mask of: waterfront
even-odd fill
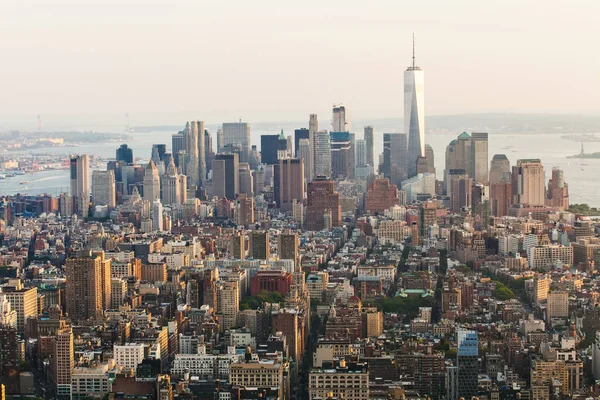
[[[490,134],[488,157],[490,161],[494,154],[504,153],[513,165],[517,159],[532,158],[540,158],[545,168],[546,180],[550,178],[553,166],[564,169],[566,181],[569,185],[570,199],[571,203],[586,203],[592,206],[600,206],[597,195],[600,189],[596,172],[600,166],[600,159],[570,159],[566,157],[581,151],[581,143],[563,138],[558,134]],[[0,194],[11,194],[20,193],[33,194],[48,193],[54,196],[69,189],[69,170],[48,170],[0,180]],[[49,147],[26,153],[16,151],[4,152],[5,156],[29,154],[55,154],[68,158],[69,154],[81,154],[85,153],[103,158],[114,158],[116,149],[120,144],[113,142],[107,142],[88,147],[84,146],[74,147]],[[170,152],[171,146],[171,134],[177,132],[151,131],[149,132],[131,132],[133,139],[126,143],[134,150],[134,156],[143,162],[149,159],[153,143],[166,143]],[[460,132],[450,134],[428,134],[426,142],[432,146],[435,154],[435,163],[438,179],[442,179],[444,167],[446,147],[451,140],[457,137]],[[283,126],[286,135],[293,135],[292,126],[303,126],[290,124],[273,124],[264,129],[252,131],[252,142],[260,146],[260,135],[278,133]],[[375,160],[381,152],[383,132],[395,132],[394,126],[375,126]],[[600,142],[589,142],[584,144],[586,152],[592,153],[600,150]],[[216,148],[216,127],[208,125],[208,129],[213,133],[213,147]],[[362,138],[362,128],[357,131],[357,139]],[[29,181],[28,185],[20,185],[21,181]]]

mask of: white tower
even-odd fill
[[[424,117],[424,73],[420,67],[416,66],[415,59],[414,36],[413,34],[413,51],[412,64],[404,73],[404,131],[408,138],[408,156],[407,165],[408,177],[416,176],[417,160],[419,156],[425,156]]]
[[[154,231],[162,231],[163,229],[163,207],[161,201],[160,203],[160,199],[156,199],[153,203],[152,222],[152,226]]]

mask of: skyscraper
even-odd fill
[[[351,159],[350,155],[351,151],[351,138],[349,132],[340,132],[331,132],[330,135],[331,168],[331,174],[332,178],[336,178],[340,177],[349,178],[351,177],[350,170]]]
[[[277,155],[279,150],[287,150],[287,141],[284,136],[283,140],[280,136],[282,135],[261,135],[261,160],[263,164],[272,165],[277,164]]]
[[[185,138],[187,157],[187,170],[186,174],[189,178],[190,186],[200,186],[199,155],[199,149],[198,145],[200,132],[204,132],[203,122],[191,121],[186,124],[186,128],[184,132]]]
[[[163,207],[160,198],[156,198],[152,204],[152,229],[155,231],[163,231]]]
[[[126,164],[133,164],[134,160],[133,157],[133,152],[131,148],[129,148],[127,144],[122,144],[116,151],[116,161],[118,161],[122,162]]]
[[[327,227],[326,216],[331,226],[341,226],[342,214],[339,195],[335,190],[333,181],[323,176],[318,176],[308,185],[306,217],[307,230],[319,231]]]
[[[239,192],[239,158],[237,154],[216,154],[213,163],[213,185],[214,195],[220,198],[227,198],[233,201]]]
[[[406,164],[408,156],[407,155],[407,137],[405,134],[391,133],[384,133],[383,138],[383,163],[380,167],[380,173],[389,179],[390,179],[391,183],[400,186],[402,181],[408,177]],[[415,158],[415,172],[416,170],[416,163],[417,158]]]
[[[332,132],[349,132],[349,123],[346,118],[346,111],[343,105],[338,106],[334,105],[333,110],[332,125],[332,129],[331,127]]]
[[[288,158],[286,159],[280,159],[274,167],[274,199],[278,207],[285,212],[292,210],[293,199],[299,202],[302,202],[305,196],[304,175],[304,160],[296,158]]]
[[[66,308],[69,318],[74,321],[84,321],[90,319],[102,319],[104,310],[110,307],[111,291],[110,259],[105,259],[102,251],[93,253],[88,250],[77,251],[76,257],[67,259],[65,268],[66,276]]]
[[[248,123],[239,121],[241,122],[227,123],[223,123],[223,143],[219,143],[220,147],[225,147],[227,145],[240,145],[242,150],[239,161],[242,162],[248,162],[248,160],[250,149],[250,133],[251,129]]]
[[[295,151],[294,155],[298,158],[299,143],[301,139],[306,139],[310,140],[310,134],[308,129],[304,128],[299,128],[301,129],[296,129],[294,132],[294,151]]]
[[[512,186],[513,204],[518,204],[536,206],[545,205],[545,175],[543,165],[539,159],[522,159],[517,161],[517,165],[512,167]]]
[[[323,176],[330,177],[332,173],[331,169],[332,165],[330,142],[330,134],[326,131],[318,131],[315,135],[315,157],[314,172],[315,176]]]
[[[468,175],[464,169],[452,169],[449,174],[450,180],[450,194],[452,207],[451,208],[453,212],[459,212],[463,207],[470,208],[472,204],[472,188],[473,180]]]
[[[564,171],[558,167],[554,167],[552,170],[552,177],[548,183],[547,198],[546,202],[548,206],[557,208],[565,210],[569,208],[569,200],[568,185],[565,181],[564,176]]]
[[[407,163],[408,173],[408,177],[416,176],[416,170],[417,158],[425,155],[424,99],[424,74],[420,67],[417,66],[415,61],[414,36],[413,37],[413,48],[412,65],[408,67],[404,74],[404,131],[408,136],[408,158]]]
[[[366,165],[367,164],[366,149],[366,145],[365,140],[364,140],[358,139],[360,140],[356,140],[355,144],[356,148],[356,167],[361,167]]]
[[[239,168],[238,172],[239,176],[239,193],[244,193],[251,197],[253,196],[253,191],[254,189],[252,172],[248,163],[239,163]]]
[[[172,135],[172,152],[174,159],[175,165],[180,168],[179,155],[181,151],[186,151],[186,139],[183,131],[177,133]]]
[[[472,152],[472,157],[473,173],[472,177],[474,181],[486,185],[489,183],[488,156],[488,133],[477,132],[473,132],[471,136],[472,138],[472,144],[471,148]]]
[[[289,259],[294,260],[295,264],[298,260],[298,233],[284,232],[279,235],[278,240],[278,255],[280,259]]]
[[[490,186],[497,183],[503,182],[510,181],[511,171],[510,161],[508,159],[505,154],[495,154],[492,159],[490,163],[489,178],[489,182]]]
[[[459,330],[457,334],[458,338],[457,363],[458,396],[469,399],[477,395],[478,389],[478,374],[479,370],[478,353],[478,335],[476,331]]]
[[[393,206],[401,204],[398,195],[398,188],[394,185],[390,183],[389,179],[382,177],[376,177],[369,187],[366,196],[366,201],[365,210],[371,214],[380,213],[384,212]]]
[[[155,199],[160,197],[160,177],[159,172],[156,166],[152,160],[150,160],[144,171],[143,186],[143,199],[149,201],[151,205]]]
[[[427,172],[434,174],[436,173],[435,164],[435,160],[433,148],[429,144],[425,144],[425,155],[427,160],[428,166],[428,170]]]
[[[364,126],[364,139],[366,146],[366,164],[374,166],[374,132],[372,126]]]
[[[211,134],[206,128],[204,132],[205,148],[205,157],[206,171],[207,175],[208,173],[212,168],[212,161],[214,157],[213,143],[213,139]]]
[[[183,204],[187,199],[187,187],[186,176],[178,174],[173,158],[170,159],[166,169],[166,173],[162,181],[162,202],[166,205],[170,205]]]
[[[207,173],[206,162],[205,134],[204,123],[203,121],[195,121],[197,128],[198,133],[197,138],[198,160],[198,181],[197,183],[198,187],[203,187],[206,180]]]
[[[75,362],[74,361],[74,346],[72,329],[69,327],[59,331],[57,335],[54,337],[53,344],[52,369],[57,398],[71,398],[72,383],[71,378]]]
[[[116,205],[116,197],[115,178],[114,171],[110,170],[108,171],[93,171],[92,176],[92,204],[94,208],[97,206],[108,206],[109,209],[113,209]]]
[[[85,154],[81,155],[75,156],[70,159],[70,181],[71,195],[73,199],[73,210],[79,217],[88,217],[90,196],[89,165],[89,156]]]
[[[309,119],[309,131],[310,153],[311,153],[310,160],[310,165],[308,166],[309,174],[306,178],[308,183],[313,180],[316,174],[316,137],[318,130],[318,119],[317,114],[310,114]]]
[[[304,177],[306,182],[310,182],[311,166],[312,168],[311,160],[312,154],[311,149],[311,145],[309,139],[300,139],[297,152],[297,158],[304,160]]]

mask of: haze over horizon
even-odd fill
[[[248,121],[286,121],[315,112],[327,121],[333,103],[345,104],[352,120],[402,117],[402,74],[411,61],[412,35],[415,31],[417,64],[425,71],[425,115],[477,113],[541,113],[596,114],[600,89],[600,59],[593,50],[600,35],[600,26],[593,20],[600,10],[600,2],[586,1],[570,4],[570,13],[541,1],[526,2],[506,1],[491,7],[487,3],[461,0],[450,3],[441,1],[402,3],[381,0],[367,6],[356,1],[318,3],[314,1],[283,5],[271,0],[249,3],[238,1],[208,5],[185,0],[144,2],[140,0],[104,3],[83,0],[51,5],[46,1],[20,2],[11,0],[0,7],[0,50],[8,61],[2,65],[0,114],[18,120],[24,115],[147,115],[149,119],[172,115],[187,119],[200,117],[214,123],[241,118]]]

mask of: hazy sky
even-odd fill
[[[476,0],[304,1],[108,0],[47,1],[5,0],[0,2],[0,114],[156,113],[161,115],[180,113],[213,122],[241,117],[248,121],[303,119],[311,112],[328,113],[333,103],[344,103],[354,117],[402,117],[402,72],[410,64],[412,31],[417,35],[417,62],[425,71],[427,114],[486,112],[543,112],[600,113],[600,1]]]

